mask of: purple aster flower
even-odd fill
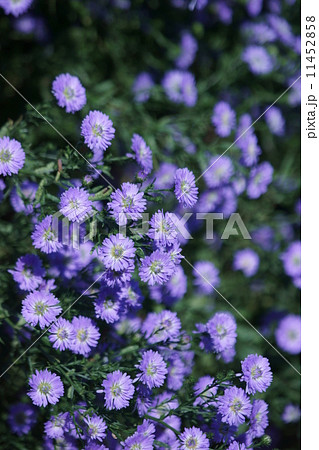
[[[272,180],[273,176],[273,168],[270,163],[266,162],[262,162],[259,166],[253,168],[251,171],[247,187],[247,194],[249,198],[254,199],[258,198],[267,191],[268,187]]]
[[[125,237],[120,233],[116,235],[112,235],[108,238],[104,239],[102,245],[98,251],[99,256],[107,269],[111,269],[117,271],[122,271],[128,268],[132,263],[134,259],[136,249],[134,247],[134,243],[129,237]]]
[[[124,303],[127,308],[132,310],[136,310],[140,308],[144,299],[144,298],[139,287],[139,284],[135,281],[130,281],[132,282],[126,284],[126,285],[122,286],[119,292],[119,297],[120,301]]]
[[[261,153],[261,148],[259,147],[257,138],[254,134],[250,134],[241,138],[241,145],[242,153],[241,162],[244,166],[249,167],[253,166],[254,165],[258,162],[259,156]]]
[[[97,346],[100,336],[100,332],[91,319],[83,316],[73,317],[72,322],[75,337],[71,344],[71,348],[74,353],[83,355],[84,357],[88,356],[92,349],[92,348]]]
[[[122,187],[111,194],[111,202],[109,202],[108,207],[111,211],[111,214],[119,225],[126,225],[128,219],[131,219],[132,221],[136,221],[142,218],[142,214],[146,208],[146,200],[142,197],[144,197],[144,193],[139,191],[138,187],[134,184],[130,183],[124,183],[120,186]]]
[[[191,449],[192,450],[209,450],[210,446],[209,445],[209,441],[205,433],[203,433],[200,429],[193,426],[193,427],[184,429],[183,433],[180,434],[179,438],[181,442],[180,449],[187,450]]]
[[[104,275],[103,279],[108,287],[111,288],[120,287],[120,288],[130,282],[135,267],[133,261],[131,261],[128,267],[123,271],[117,271],[110,269],[107,270]]]
[[[219,286],[220,282],[219,271],[214,264],[208,261],[199,261],[194,264],[193,274],[195,278],[194,280],[194,284],[199,290],[202,294],[208,295],[215,291],[213,287]]]
[[[301,350],[301,320],[300,316],[291,314],[283,318],[279,323],[278,327],[275,332],[276,341],[279,347],[288,353],[293,354],[299,354]]]
[[[177,199],[180,204],[185,208],[192,208],[196,204],[198,197],[198,189],[195,183],[195,177],[192,171],[186,168],[176,170],[174,179],[175,183],[175,188],[174,192]]]
[[[185,364],[182,359],[178,355],[177,353],[173,353],[172,357],[168,359],[169,364],[168,369],[167,381],[167,385],[168,389],[176,391],[180,390],[182,388],[185,377],[188,373],[188,368],[186,368]]]
[[[150,225],[150,229],[147,235],[152,239],[153,239],[158,247],[164,246],[171,246],[176,241],[177,235],[177,230],[173,220],[174,218],[173,214],[166,212],[165,214],[159,210],[152,217],[149,223]]]
[[[275,106],[271,106],[265,114],[265,120],[271,132],[275,135],[279,136],[283,136],[285,132],[285,120],[279,108]]]
[[[166,73],[162,82],[163,87],[166,94],[169,99],[176,103],[183,103],[187,106],[195,106],[197,99],[197,90],[194,77],[191,73],[177,70],[173,70]]]
[[[38,184],[25,180],[22,184],[21,182],[19,192],[15,186],[11,192],[10,198],[11,204],[14,210],[19,213],[22,212],[27,215],[31,214],[33,211],[33,207],[32,202],[34,201],[36,193],[38,188]]]
[[[66,217],[73,222],[82,222],[89,217],[92,212],[92,202],[89,198],[89,194],[84,188],[76,187],[71,187],[66,191],[62,193],[60,200],[60,212]]]
[[[221,191],[219,190],[213,190],[211,191],[206,191],[201,194],[200,194],[198,202],[196,206],[196,211],[205,213],[214,212],[215,212],[222,199]]]
[[[272,29],[267,24],[263,23],[253,23],[249,22],[244,24],[241,28],[244,34],[249,40],[250,43],[254,43],[263,45],[264,44],[276,40],[276,35]]]
[[[274,230],[270,226],[264,225],[257,229],[251,233],[253,241],[260,246],[263,250],[267,251],[271,251],[275,249],[276,247],[275,238],[275,234]]]
[[[175,271],[175,266],[173,262],[168,254],[160,250],[156,250],[149,256],[144,257],[141,261],[141,265],[139,270],[139,274],[142,281],[147,282],[151,286],[158,284],[160,285],[166,283]]]
[[[183,298],[187,290],[187,278],[181,266],[177,266],[174,273],[166,284],[165,287],[165,292],[163,296],[163,300],[165,304],[169,305]]]
[[[181,261],[184,257],[181,253],[182,250],[179,243],[178,242],[174,242],[172,246],[167,248],[166,249],[169,256],[171,260],[175,265],[176,268],[180,263]],[[179,234],[177,237],[179,238]]]
[[[58,240],[57,230],[53,226],[53,219],[51,215],[48,215],[40,222],[36,224],[33,232],[31,236],[33,242],[33,246],[38,249],[39,249],[43,252],[48,254],[53,252],[57,252],[61,247],[62,249],[62,244]]]
[[[297,405],[289,404],[285,406],[282,416],[282,420],[286,423],[294,423],[299,421],[301,416],[301,411],[299,406]]]
[[[136,366],[140,371],[137,376],[137,380],[139,380],[149,388],[159,387],[163,385],[168,371],[165,363],[162,357],[157,351],[150,350],[143,353],[140,363]]]
[[[232,162],[230,158],[226,156],[214,156],[210,161],[208,167],[203,175],[207,186],[210,188],[214,188],[219,187],[228,183],[234,171]]]
[[[0,138],[0,175],[8,175],[17,174],[20,169],[24,166],[25,158],[25,153],[21,146],[20,142],[14,139],[13,140],[6,136]]]
[[[61,317],[50,327],[50,332],[49,339],[52,344],[53,342],[53,348],[63,351],[67,349],[71,349],[73,341],[75,338],[75,334],[73,326],[69,321]]]
[[[10,406],[8,417],[8,422],[10,426],[12,432],[20,436],[25,435],[23,434],[28,434],[32,427],[36,424],[37,420],[37,414],[34,407],[25,403],[18,403]]]
[[[215,380],[213,377],[208,376],[200,377],[194,387],[194,394],[196,398],[194,402],[194,406],[201,405],[210,406],[216,404],[215,397],[217,393],[218,389],[217,385],[210,387],[209,386],[213,385]]]
[[[62,438],[68,426],[70,419],[70,414],[67,412],[63,413],[61,413],[56,416],[52,416],[50,420],[46,422],[45,421],[44,428],[45,434],[50,438],[52,439],[57,438]]]
[[[159,168],[155,174],[155,178],[154,187],[157,189],[169,189],[173,187],[174,183],[174,179],[175,173],[177,169],[177,166],[171,163],[165,162],[164,162],[160,164]]]
[[[41,329],[45,328],[47,326],[56,319],[57,316],[62,312],[62,308],[58,305],[59,301],[52,293],[43,291],[36,291],[29,294],[22,302],[22,315],[26,322],[33,326],[39,325]]]
[[[142,169],[144,175],[148,175],[152,171],[153,165],[152,156],[152,152],[150,148],[139,134],[134,134],[132,138],[131,144],[131,148],[135,155],[132,155]]]
[[[215,105],[211,119],[212,124],[216,127],[216,131],[218,135],[222,137],[226,137],[230,135],[232,130],[235,128],[236,122],[236,113],[232,109],[228,103],[221,101]]]
[[[187,31],[182,34],[180,46],[181,48],[179,56],[176,58],[175,62],[176,66],[180,69],[187,69],[193,62],[195,58],[198,47],[197,40]]]
[[[121,305],[119,301],[114,299],[115,292],[109,288],[105,289],[105,288],[100,291],[98,298],[94,303],[94,306],[96,317],[106,321],[106,323],[114,323],[120,319]]]
[[[268,359],[259,355],[255,354],[256,355],[251,354],[246,357],[244,361],[241,361],[243,376],[242,374],[241,381],[246,381],[246,392],[249,394],[254,394],[257,392],[265,392],[270,385],[272,381],[273,376],[270,367]]]
[[[222,421],[228,423],[229,425],[233,425],[237,426],[245,422],[245,416],[249,417],[251,413],[252,407],[249,398],[245,393],[243,389],[239,388],[233,386],[229,388],[225,389],[224,395],[219,397],[217,401],[218,412],[222,415]]]
[[[257,437],[262,437],[266,428],[268,427],[268,405],[264,400],[258,399],[253,401],[251,414],[250,417],[250,427],[248,431],[248,435],[253,439]]]
[[[69,73],[58,75],[53,82],[52,87],[52,92],[56,99],[60,107],[65,108],[67,113],[73,113],[78,111],[82,109],[86,103],[86,93],[85,89],[82,85],[78,77],[70,75]]]
[[[243,443],[239,443],[235,441],[233,441],[226,450],[247,450],[247,448],[245,444]]]
[[[46,406],[49,404],[56,404],[64,393],[64,388],[61,380],[59,376],[45,369],[40,371],[36,370],[35,374],[32,375],[29,380],[30,390],[27,394],[32,400],[35,405],[40,406]]]
[[[283,43],[289,46],[293,46],[295,41],[295,38],[292,32],[290,25],[283,17],[279,17],[278,15],[273,15],[273,14],[268,16],[268,22],[271,27],[277,36],[278,39]]]
[[[106,435],[105,431],[107,427],[103,419],[97,415],[95,413],[92,417],[88,416],[84,418],[85,425],[85,432],[89,439],[91,440],[95,440],[102,441],[106,436]]]
[[[256,274],[258,270],[259,266],[259,257],[257,253],[251,249],[247,248],[242,250],[237,251],[234,256],[233,269],[242,271],[246,277],[250,277]]]
[[[6,15],[12,14],[15,18],[27,11],[33,2],[33,0],[0,0],[0,7],[2,7],[3,8]]]
[[[96,110],[94,111],[90,111],[88,115],[83,119],[81,127],[81,134],[84,138],[85,144],[92,150],[106,150],[111,144],[111,142],[115,135],[115,128],[113,127],[113,123],[108,116],[101,112]]]
[[[103,391],[97,391],[100,392],[104,392],[105,403],[105,407],[110,410],[115,409],[119,409],[126,408],[129,404],[130,399],[133,397],[134,392],[134,388],[132,380],[125,372],[124,375],[121,371],[117,370],[112,373],[109,373],[106,378],[102,383]]]
[[[185,105],[189,107],[193,107],[196,104],[197,100],[197,89],[195,80],[194,75],[188,72],[184,72],[182,80],[182,84],[181,88],[182,88],[183,101]]]
[[[154,441],[154,436],[152,435],[146,435],[146,437],[143,433],[137,432],[136,431],[133,435],[128,437],[122,445],[124,445],[124,450],[133,450],[137,449],[146,450],[150,450],[154,449],[153,443]]]
[[[286,251],[281,255],[281,259],[283,263],[285,272],[288,275],[293,278],[300,278],[301,274],[301,242],[296,241],[290,244]]]
[[[12,274],[14,281],[18,283],[21,290],[29,291],[33,291],[37,289],[43,282],[43,278],[45,274],[45,270],[42,266],[42,262],[38,256],[31,254],[27,254],[19,258],[13,270],[8,270],[8,272]]]
[[[181,323],[177,316],[176,312],[172,312],[168,310],[165,310],[159,313],[149,313],[142,326],[142,332],[145,333],[145,336],[149,343],[153,344],[159,342],[174,341],[178,339],[180,335]]]
[[[263,0],[248,0],[246,7],[249,14],[249,15],[254,17],[258,15],[261,12],[263,4]]]
[[[253,134],[254,134],[254,129],[252,125],[252,119],[250,115],[246,113],[241,116],[240,116],[236,132],[236,145],[241,149],[246,146],[245,139],[249,136]]]
[[[273,60],[265,48],[260,46],[252,45],[247,47],[244,51],[242,55],[242,60],[247,63],[249,67],[251,72],[257,75],[267,74],[273,70],[274,66]]]
[[[141,72],[135,79],[133,84],[132,89],[134,96],[136,102],[141,102],[141,103],[145,102],[149,99],[151,91],[154,85],[154,82],[152,78],[149,73],[145,72]]]
[[[212,342],[213,350],[218,353],[222,352],[235,346],[237,335],[236,330],[237,326],[234,318],[231,313],[225,312],[218,312],[208,321],[206,327]]]

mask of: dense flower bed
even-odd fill
[[[300,327],[300,228],[299,161],[300,68],[299,5],[293,0],[193,1],[180,0],[145,2],[138,0],[43,2],[36,0],[0,0],[0,44],[7,53],[0,81],[4,96],[0,116],[0,162],[2,297],[0,305],[2,418],[0,443],[2,448],[133,449],[197,449],[242,450],[253,448],[299,449]]]

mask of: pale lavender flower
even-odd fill
[[[255,23],[249,22],[244,24],[241,28],[244,34],[248,38],[250,43],[254,43],[263,45],[268,42],[272,42],[276,39],[276,35],[274,31],[267,24],[263,23]]]
[[[291,243],[285,252],[281,255],[281,259],[283,263],[285,272],[288,275],[293,278],[300,278],[301,274],[301,241],[296,241]]]
[[[247,450],[247,448],[245,444],[243,443],[239,443],[235,441],[233,441],[226,450]]]
[[[249,198],[254,199],[259,198],[263,193],[267,192],[268,186],[272,181],[273,175],[273,168],[270,163],[266,162],[262,162],[259,166],[254,167],[251,171],[248,181],[247,188],[247,194]]]
[[[270,73],[274,69],[274,64],[272,59],[266,49],[260,46],[253,45],[247,47],[244,51],[242,55],[242,60],[247,63],[249,67],[251,72],[257,75],[261,75]]]
[[[173,70],[166,73],[162,82],[163,87],[168,98],[176,103],[183,103],[187,106],[195,106],[197,99],[197,90],[195,80],[193,75],[189,72],[185,72],[177,70]]]
[[[52,416],[50,420],[46,422],[45,421],[44,428],[45,433],[49,438],[53,439],[56,438],[62,438],[68,426],[69,421],[71,420],[70,415],[68,412],[64,412],[66,413],[61,413],[56,416]]]
[[[43,291],[35,291],[27,295],[27,296],[22,302],[22,315],[26,322],[33,326],[39,325],[41,329],[42,329],[51,324],[62,311],[62,309],[59,305],[59,301],[52,293]]]
[[[138,365],[135,366],[141,371],[137,374],[137,379],[151,389],[155,387],[159,387],[163,385],[167,374],[167,366],[162,357],[157,351],[149,350],[142,354],[142,358]]]
[[[181,328],[181,323],[177,316],[176,312],[172,312],[168,310],[165,310],[159,313],[149,313],[144,322],[142,326],[142,331],[149,343],[153,344],[158,342],[175,341],[179,337]]]
[[[213,156],[209,162],[208,168],[206,170],[203,175],[206,185],[210,188],[214,188],[219,187],[228,183],[234,171],[232,162],[230,158],[226,156]]]
[[[139,274],[142,281],[147,282],[151,286],[158,284],[160,285],[166,283],[175,271],[175,266],[168,254],[160,250],[156,250],[149,256],[144,257],[141,261],[141,265],[139,270]]]
[[[50,332],[49,339],[52,344],[53,342],[53,348],[63,351],[67,349],[71,349],[73,341],[75,338],[75,334],[73,326],[69,321],[61,317],[49,328]]]
[[[154,82],[152,78],[149,73],[145,72],[141,72],[135,79],[133,84],[132,89],[134,95],[135,101],[140,102],[142,103],[147,101],[149,99],[151,91],[154,85]]]
[[[106,323],[114,323],[120,319],[121,305],[119,301],[114,299],[115,291],[108,289],[101,289],[98,298],[94,303],[94,306],[96,317],[106,321]]]
[[[243,376],[242,374],[241,381],[246,381],[246,392],[250,394],[254,394],[257,392],[265,392],[270,385],[272,381],[273,376],[270,367],[268,359],[259,355],[255,354],[251,354],[246,357],[244,361],[241,361],[242,370]]]
[[[222,137],[226,137],[230,135],[231,131],[235,128],[236,122],[236,115],[228,103],[221,101],[215,105],[211,119],[212,124],[216,127],[216,131],[218,135]]]
[[[206,328],[211,340],[212,347],[214,352],[220,353],[234,347],[236,342],[237,334],[236,330],[237,326],[233,315],[227,312],[217,312],[207,323]]]
[[[12,190],[10,196],[11,205],[16,212],[22,212],[27,215],[31,214],[34,210],[32,203],[34,201],[36,193],[38,188],[38,184],[26,180],[21,183],[19,191],[15,186]]]
[[[268,425],[268,405],[264,400],[258,399],[253,401],[251,414],[250,417],[250,427],[248,431],[248,435],[253,439],[257,437],[263,437],[264,432]]]
[[[42,262],[38,256],[31,254],[27,254],[19,258],[13,270],[8,270],[8,272],[12,274],[14,281],[18,283],[21,290],[29,291],[33,291],[37,289],[43,282],[43,278],[45,274],[45,270],[42,266]]]
[[[131,238],[125,237],[120,233],[116,235],[112,235],[108,238],[104,239],[102,246],[98,250],[98,254],[103,263],[107,269],[111,269],[117,271],[122,271],[128,268],[132,263],[134,259],[136,249],[134,247],[134,243]]]
[[[85,106],[86,102],[86,93],[85,89],[82,85],[78,77],[70,75],[69,72],[65,74],[61,74],[57,76],[52,85],[52,92],[56,99],[60,107],[65,109],[67,113],[72,113],[76,112],[80,110]]]
[[[165,162],[164,162],[160,164],[159,168],[155,174],[155,178],[154,187],[157,189],[170,189],[174,184],[174,179],[175,173],[177,169],[177,166],[171,163]]]
[[[17,174],[24,165],[25,159],[25,153],[21,146],[20,142],[14,139],[5,136],[0,138],[0,175],[6,176],[9,175]]]
[[[139,191],[138,186],[134,184],[130,183],[124,183],[120,186],[122,187],[111,194],[111,202],[108,203],[108,207],[111,212],[111,214],[115,219],[117,223],[121,225],[125,225],[128,219],[136,221],[142,218],[142,214],[146,208],[146,201],[144,198],[144,193]]]
[[[91,351],[93,347],[97,346],[100,336],[100,332],[91,319],[83,316],[73,317],[72,321],[72,325],[74,330],[74,338],[71,345],[71,348],[74,353],[83,355],[83,356],[87,357]]]
[[[280,348],[288,353],[293,354],[299,354],[301,350],[301,320],[300,316],[291,314],[283,318],[279,323],[278,327],[275,332],[276,342]]]
[[[27,394],[32,400],[35,405],[40,406],[46,406],[49,404],[56,404],[64,393],[64,388],[61,380],[59,376],[46,369],[40,371],[36,370],[35,374],[32,375],[29,380],[30,390]]]
[[[93,203],[89,198],[89,194],[84,188],[78,187],[71,187],[66,191],[62,193],[60,200],[59,210],[63,215],[73,222],[81,223],[82,222],[91,215],[93,209],[92,208]]]
[[[22,14],[26,12],[30,7],[33,2],[33,0],[0,0],[0,7],[2,7],[3,8],[6,15],[12,14],[15,18]]]
[[[257,253],[251,249],[247,248],[248,249],[239,250],[235,253],[234,258],[233,266],[234,270],[241,270],[246,277],[250,277],[256,274],[258,270],[259,266],[259,257]]]
[[[187,450],[209,450],[210,446],[209,445],[209,441],[205,433],[203,433],[200,429],[193,426],[193,427],[184,429],[183,433],[180,434],[179,438],[181,442],[180,449]]]
[[[182,82],[182,89],[183,101],[185,105],[189,107],[193,107],[196,104],[197,100],[197,89],[195,79],[193,75],[189,72],[184,72]]]
[[[141,168],[144,175],[148,175],[152,171],[153,165],[152,156],[152,152],[150,148],[146,143],[144,139],[138,134],[134,134],[132,138],[131,145],[131,149],[134,153],[133,155],[127,154],[134,157]]]
[[[175,188],[174,192],[177,199],[180,204],[185,208],[192,208],[196,204],[198,197],[198,189],[195,183],[195,177],[192,171],[186,168],[176,170],[174,179],[175,183]]]
[[[295,41],[295,38],[293,34],[289,23],[282,17],[278,17],[280,16],[272,14],[268,16],[268,22],[276,34],[278,39],[283,43],[289,46],[293,46]]]
[[[283,421],[286,423],[294,423],[299,421],[301,416],[301,411],[299,406],[297,405],[289,404],[285,406],[282,416],[281,416]]]
[[[247,10],[250,16],[254,17],[258,15],[261,11],[263,6],[263,0],[248,0],[247,4],[246,5]]]
[[[208,261],[199,261],[194,264],[193,274],[195,278],[194,280],[194,284],[199,290],[202,294],[208,295],[214,292],[214,287],[218,287],[220,283],[219,271],[212,262]]]
[[[198,47],[197,40],[187,31],[182,34],[180,46],[181,47],[179,56],[176,58],[175,62],[176,66],[180,69],[187,69],[193,62],[195,58]]]
[[[171,246],[176,241],[177,235],[177,230],[173,218],[174,218],[172,214],[168,212],[164,213],[159,210],[152,217],[149,223],[150,225],[150,229],[147,235],[156,242],[154,243],[159,247]]]
[[[252,407],[249,398],[245,393],[243,389],[234,386],[229,388],[225,389],[224,395],[219,397],[217,401],[218,412],[222,415],[222,421],[228,423],[229,425],[233,425],[237,426],[245,422],[245,417],[249,417],[251,413]]]
[[[135,281],[130,281],[132,282],[126,284],[126,285],[122,286],[119,292],[119,297],[120,301],[124,303],[126,307],[132,310],[136,310],[140,308],[142,304],[144,298],[139,287],[138,283]]]
[[[279,108],[275,106],[271,106],[265,114],[265,120],[271,132],[275,135],[279,136],[283,136],[285,133],[285,120]]]
[[[85,144],[92,150],[106,150],[111,144],[111,142],[115,135],[115,129],[112,120],[110,120],[108,116],[101,112],[96,110],[94,111],[90,111],[88,115],[83,119],[81,127],[81,134],[84,138]]]
[[[97,392],[103,392],[105,401],[105,407],[110,410],[116,409],[118,410],[129,406],[129,401],[133,396],[134,392],[134,388],[132,380],[127,374],[118,370],[111,373],[109,373],[105,379],[102,384],[103,390]]]
[[[29,433],[32,427],[36,424],[37,420],[37,414],[34,407],[25,403],[18,403],[10,406],[8,417],[8,422],[10,426],[12,432],[20,436],[24,435]]]
[[[105,429],[106,431],[107,427],[103,419],[97,415],[95,413],[92,417],[88,416],[84,418],[85,428],[85,433],[88,437],[90,440],[94,440],[103,441],[103,440],[106,436]]]
[[[51,215],[48,215],[40,222],[36,224],[33,232],[31,236],[33,242],[33,246],[38,249],[39,249],[43,252],[48,254],[53,252],[57,252],[58,250],[62,248],[62,244],[58,240],[57,230],[53,226],[53,219]]]
[[[254,165],[258,162],[259,156],[261,153],[261,148],[259,147],[257,138],[254,134],[250,134],[241,138],[241,145],[242,153],[241,162],[244,166],[249,167],[253,166]]]

